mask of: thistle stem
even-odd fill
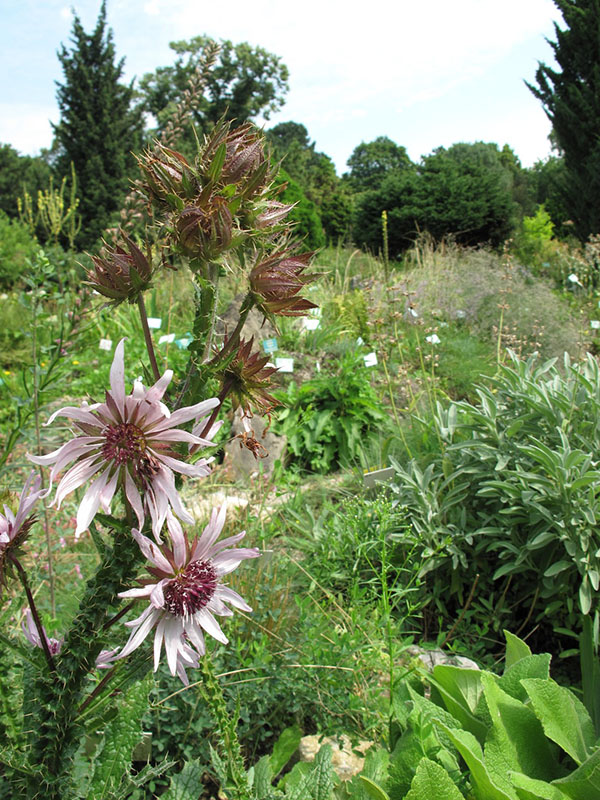
[[[154,350],[153,342],[148,323],[148,319],[143,296],[140,292],[138,296],[138,307],[146,346],[154,378],[157,382],[160,379],[160,374]]]
[[[53,672],[55,668],[54,662],[49,647],[47,637],[35,604],[34,598],[29,586],[26,573],[24,569],[18,560],[13,554],[9,556],[11,562],[16,568],[25,591],[34,622],[40,639],[42,649],[44,653],[50,671]]]

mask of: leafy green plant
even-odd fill
[[[600,752],[593,723],[584,706],[572,692],[556,683],[549,675],[550,655],[533,655],[527,644],[514,635],[507,633],[505,668],[501,677],[487,671],[437,665],[428,681],[431,693],[429,699],[410,685],[401,685],[398,699],[405,728],[390,755],[388,771],[370,796],[393,800],[429,800],[433,797],[455,800],[466,797],[476,800],[591,800],[600,797],[600,782],[597,768]]]
[[[470,592],[481,605],[479,618],[497,631],[502,624],[522,629],[541,624],[546,636],[548,624],[559,634],[577,635],[582,614],[597,614],[596,593],[600,579],[599,545],[596,522],[600,514],[600,474],[592,457],[600,445],[597,423],[600,401],[600,370],[591,355],[581,364],[574,366],[566,356],[563,374],[552,361],[537,366],[534,357],[522,362],[513,353],[511,366],[502,366],[488,387],[478,386],[478,404],[460,403],[438,404],[433,421],[439,447],[427,462],[394,463],[397,475],[394,490],[398,503],[406,506],[423,549],[432,555],[425,568],[436,607],[450,620],[465,603]]]
[[[286,394],[279,396],[286,407],[278,415],[275,428],[288,437],[288,445],[293,457],[293,463],[301,468],[320,473],[326,473],[357,458],[363,440],[380,433],[387,417],[379,405],[377,394],[371,385],[367,372],[356,354],[350,351],[342,358],[336,371],[328,374],[324,372],[298,386],[294,381],[289,384]]]

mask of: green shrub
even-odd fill
[[[27,227],[17,220],[10,220],[4,212],[0,211],[0,288],[4,290],[9,289],[16,283],[27,266],[28,259],[32,259],[40,247],[30,233]]]
[[[452,403],[445,407],[438,404],[433,423],[439,446],[427,463],[394,464],[396,471],[395,495],[399,504],[406,506],[422,548],[432,554],[425,569],[433,600],[431,614],[441,613],[448,625],[472,595],[463,633],[480,639],[504,628],[534,630],[540,639],[550,633],[578,632],[582,614],[598,612],[597,592],[600,580],[600,475],[594,458],[600,447],[600,369],[591,355],[581,365],[572,365],[566,355],[563,375],[551,361],[537,367],[533,358],[523,361],[512,355],[512,366],[502,366],[489,387],[477,387],[478,403]]]
[[[299,385],[292,381],[285,394],[278,395],[286,407],[277,416],[275,427],[277,431],[287,436],[293,464],[300,468],[319,473],[327,473],[356,459],[365,440],[380,433],[383,425],[388,419],[380,407],[377,394],[370,383],[368,374],[359,355],[349,351],[340,359],[338,369],[332,374],[321,373],[316,377]]]

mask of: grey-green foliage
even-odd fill
[[[525,643],[513,636],[507,636],[507,656],[502,677],[484,670],[463,670],[454,667],[438,666],[432,672],[430,699],[412,692],[411,711],[404,731],[391,754],[388,776],[379,784],[380,800],[418,800],[472,798],[476,800],[595,800],[600,797],[600,751],[591,719],[583,705],[571,691],[558,685],[548,674],[549,657],[533,656]]]
[[[531,625],[546,620],[555,628],[577,629],[580,624],[580,613],[597,612],[596,594],[600,584],[600,473],[595,456],[600,449],[600,372],[596,360],[590,354],[581,364],[573,364],[566,355],[562,371],[553,360],[537,366],[534,356],[525,361],[511,353],[511,363],[500,367],[497,376],[477,388],[478,403],[438,404],[432,423],[440,445],[428,463],[396,464],[396,501],[407,508],[424,553],[433,554],[426,566],[429,584],[439,607],[449,612],[462,605],[478,574],[476,603],[488,600],[481,617],[495,620],[496,631],[503,625],[517,629],[516,618],[525,619],[531,607]]]

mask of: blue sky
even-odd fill
[[[318,150],[331,155],[340,174],[355,145],[384,134],[405,147],[415,161],[435,148],[461,141],[490,141],[511,145],[526,167],[549,154],[549,121],[522,80],[533,82],[538,60],[552,62],[552,51],[544,37],[553,38],[553,20],[563,22],[552,0],[383,0],[367,3],[350,0],[303,0],[299,3],[270,0],[233,0],[220,4],[197,0],[107,0],[108,21],[113,30],[117,55],[125,58],[125,76],[128,80],[175,61],[168,42],[202,34],[260,45],[281,57],[290,69],[290,88],[284,108],[265,125],[291,120],[305,124]],[[58,121],[54,82],[63,78],[56,54],[62,43],[68,43],[74,7],[87,31],[95,26],[101,0],[0,0],[0,143],[9,143],[23,154],[33,154],[50,145],[52,136],[49,120]]]

